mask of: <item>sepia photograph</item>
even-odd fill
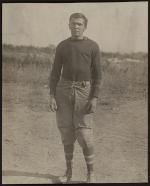
[[[148,1],[141,2],[113,2],[35,3],[2,3],[2,184],[63,184],[68,183],[72,184],[89,183],[148,183]]]

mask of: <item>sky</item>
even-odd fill
[[[2,42],[9,44],[20,45],[47,46],[51,44],[57,45],[58,43],[67,38],[70,37],[70,31],[68,27],[69,18],[72,13],[79,12],[83,13],[88,19],[88,25],[84,35],[92,39],[98,43],[102,51],[113,52],[140,52],[138,51],[147,52],[148,50],[148,2],[133,2],[89,3],[5,3],[2,4]]]

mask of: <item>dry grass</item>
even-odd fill
[[[46,66],[42,66],[42,68],[39,64],[38,66],[33,64],[32,65],[30,64],[24,67],[17,67],[17,66],[13,64],[9,64],[5,63],[3,65],[3,74],[2,79],[3,77],[3,82],[10,83],[8,82],[23,84],[36,84],[34,83],[43,84],[48,84],[48,79],[50,72],[50,64]]]
[[[116,63],[112,62],[107,63],[107,59],[103,60],[102,66],[102,70],[103,76],[102,85],[100,95],[100,103],[107,104],[111,102],[115,102],[124,99],[122,98],[133,99],[139,99],[147,97],[148,71],[148,60],[141,61],[140,63],[126,61],[126,57],[120,62]],[[3,53],[3,63],[2,68],[3,66],[2,73],[3,83],[15,83],[19,85],[25,85],[23,86],[31,85],[32,89],[36,89],[36,96],[38,95],[38,91],[40,91],[39,87],[48,87],[49,77],[52,65],[53,57],[52,55],[48,60],[48,54],[46,55],[41,54],[41,57],[35,56],[29,56],[28,54],[24,54],[24,58],[21,60],[18,58],[15,59],[12,54],[10,60],[8,60],[7,52],[5,55]],[[33,96],[35,100],[35,92]]]
[[[103,74],[103,82],[102,91],[104,95],[106,94],[110,94],[123,95],[121,96],[128,95],[137,94],[137,96],[141,94],[145,96],[147,95],[148,74],[148,65],[147,61],[144,61],[140,63],[128,63],[124,62],[116,64],[111,64],[104,69]]]

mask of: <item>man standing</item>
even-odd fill
[[[58,128],[60,132],[65,154],[66,164],[67,169],[65,175],[67,181],[70,181],[72,177],[72,168],[73,158],[74,144],[77,139],[83,151],[84,156],[87,167],[87,182],[91,183],[95,182],[94,175],[94,155],[93,138],[92,140],[93,132],[93,114],[96,109],[97,101],[100,89],[101,79],[100,56],[100,52],[99,47],[97,43],[88,38],[82,35],[87,27],[87,18],[81,13],[75,13],[70,16],[69,23],[69,28],[71,32],[71,36],[65,40],[59,43],[56,49],[55,59],[50,77],[50,107],[52,111],[56,111],[56,116]]]

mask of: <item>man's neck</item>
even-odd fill
[[[83,40],[84,38],[84,36],[77,37],[73,36],[71,36],[72,39],[77,40]]]

